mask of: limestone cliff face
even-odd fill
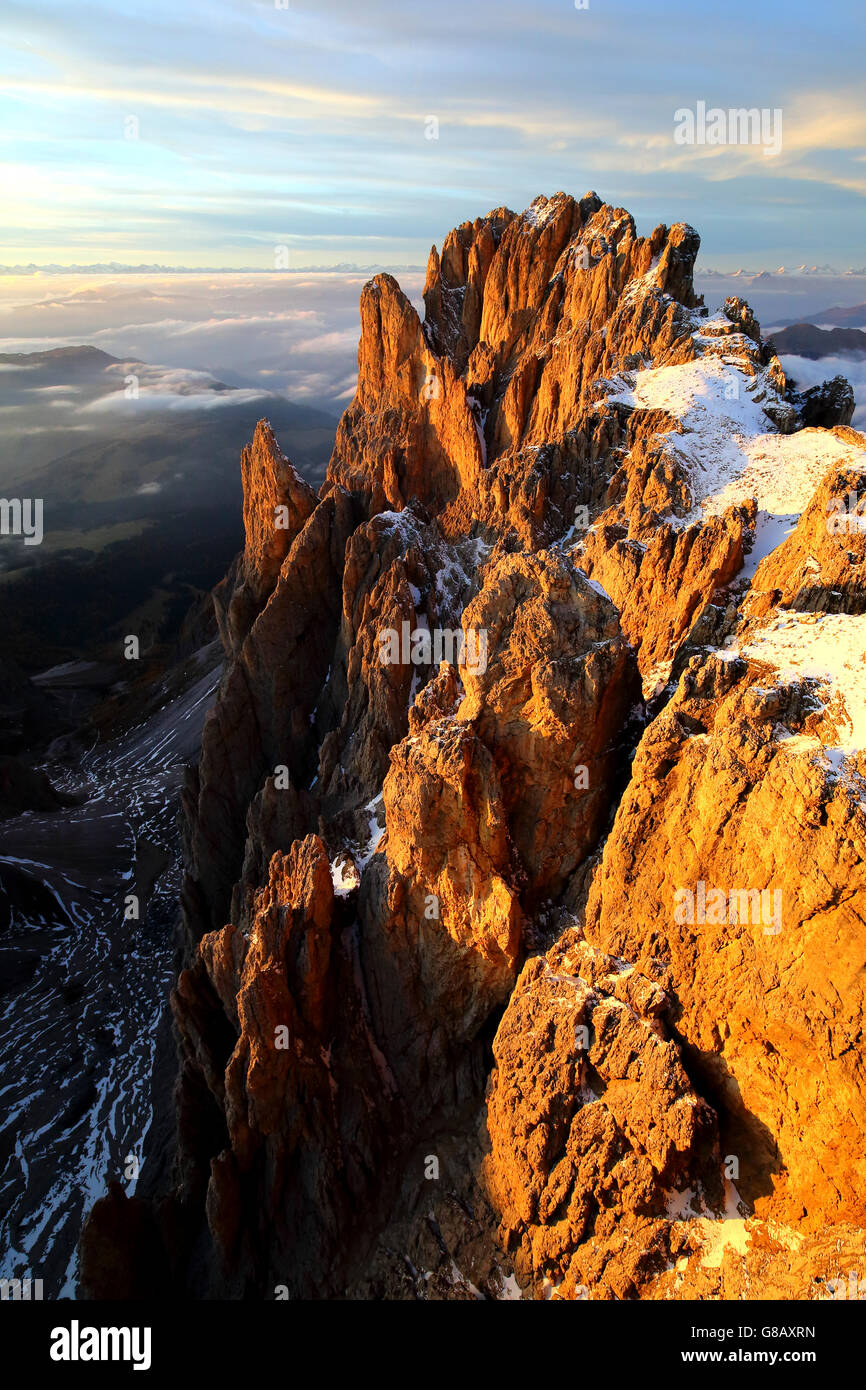
[[[639,1298],[762,1295],[808,1298],[838,1274],[828,1251],[863,1251],[863,1006],[866,686],[863,534],[850,501],[862,489],[866,439],[846,427],[810,428],[748,306],[734,298],[712,317],[692,292],[698,233],[682,224],[638,238],[630,215],[591,194],[537,199],[520,217],[503,207],[454,230],[429,260],[423,322],[391,276],[377,276],[362,292],[358,384],[319,497],[296,474],[264,421],[243,456],[245,549],[215,596],[228,667],[186,793],[185,963],[172,997],[179,1061],[175,1179],[146,1215],[112,1195],[112,1222],[131,1248],[146,1227],[149,1265],[191,1296],[504,1297]],[[105,1220],[99,1207],[85,1237],[86,1290],[98,1294]]]
[[[842,1218],[862,1222],[866,1212],[852,1136],[865,1124],[863,1060],[859,1049],[866,947],[863,933],[866,818],[859,800],[820,758],[804,758],[798,740],[818,726],[817,711],[802,683],[766,689],[767,672],[757,663],[725,660],[693,658],[672,700],[648,729],[637,751],[632,776],[591,888],[586,914],[586,940],[645,969],[651,959],[676,1003],[672,1018],[696,1083],[716,1104],[725,1127],[725,1152],[739,1155],[739,1193],[758,1213],[811,1226]],[[690,899],[676,897],[681,888],[695,892],[695,911],[689,912]]]

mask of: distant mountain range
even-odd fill
[[[841,270],[828,264],[814,265],[801,264],[797,266],[790,267],[782,265],[774,270],[754,270],[741,267],[734,270],[722,270],[711,267],[699,267],[696,271],[697,277],[740,278],[753,281],[769,280],[782,277],[824,276],[833,277],[848,276],[852,277],[866,276],[866,266],[857,268],[853,267]]]
[[[777,353],[793,355],[814,359],[837,355],[866,354],[866,332],[856,328],[840,328],[823,329],[812,323],[797,323],[773,332],[772,339]]]
[[[866,328],[866,303],[861,303],[853,306],[836,306],[810,314],[808,323],[812,325],[829,325],[842,328]],[[779,321],[778,326],[784,328],[802,325],[804,321],[794,318]]]

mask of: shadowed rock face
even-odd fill
[[[852,420],[855,408],[855,401],[852,388],[845,378],[839,375],[830,380],[803,392],[798,402],[803,426],[820,426],[824,427],[849,426]]]
[[[185,962],[172,998],[179,1060],[174,1178],[144,1212],[110,1200],[126,1249],[147,1237],[146,1259],[179,1294],[222,1296],[497,1297],[518,1285],[528,1297],[649,1298],[783,1280],[763,1238],[770,1220],[802,1254],[795,1277],[811,1279],[834,1222],[852,1249],[861,1219],[859,1024],[864,941],[857,755],[842,738],[856,681],[832,690],[753,655],[786,614],[855,623],[864,610],[859,540],[842,547],[821,526],[829,499],[860,481],[866,441],[848,429],[806,431],[748,305],[733,298],[711,319],[691,288],[698,235],[684,224],[637,238],[631,217],[591,194],[537,199],[520,217],[503,208],[456,229],[429,259],[423,322],[391,276],[377,276],[362,292],[358,382],[319,498],[299,479],[263,421],[242,460],[246,546],[215,597],[228,666],[186,794]],[[745,893],[745,914],[709,921],[697,882]],[[106,1224],[98,1212],[86,1235],[99,1255],[84,1264],[86,1291],[99,1293]],[[756,1237],[708,1266],[703,1253],[748,1217]],[[796,504],[783,507],[771,489],[796,469]],[[770,933],[747,905],[768,892]],[[767,544],[777,512],[790,523],[780,545]]]

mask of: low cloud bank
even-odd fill
[[[813,360],[798,356],[784,355],[780,360],[789,379],[793,379],[800,390],[817,385],[837,375],[842,375],[849,381],[853,389],[856,403],[852,426],[866,432],[866,357],[850,357],[836,356]]]
[[[239,389],[272,391],[293,400],[339,414],[353,393],[356,381],[360,294],[367,277],[358,273],[309,274],[282,272],[271,275],[108,276],[94,284],[94,276],[52,276],[49,284],[36,277],[5,291],[0,299],[0,352],[25,352],[88,343],[125,361],[134,359],[184,371],[189,378],[198,371]],[[420,273],[400,276],[405,293],[417,301],[424,279]]]

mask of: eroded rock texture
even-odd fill
[[[592,194],[537,199],[520,217],[503,207],[454,230],[429,260],[423,322],[391,276],[379,275],[362,292],[358,384],[318,498],[296,473],[263,421],[242,460],[246,548],[215,595],[228,668],[185,794],[184,964],[172,998],[179,1064],[173,1180],[142,1209],[109,1199],[125,1252],[147,1239],[146,1263],[176,1294],[210,1296],[627,1298],[821,1296],[839,1261],[863,1254],[864,803],[863,528],[825,524],[862,488],[866,441],[837,413],[828,429],[809,426],[747,304],[732,298],[712,317],[692,292],[698,233],[682,224],[638,238],[631,217]],[[106,1294],[105,1210],[99,1206],[85,1236],[84,1291]]]

